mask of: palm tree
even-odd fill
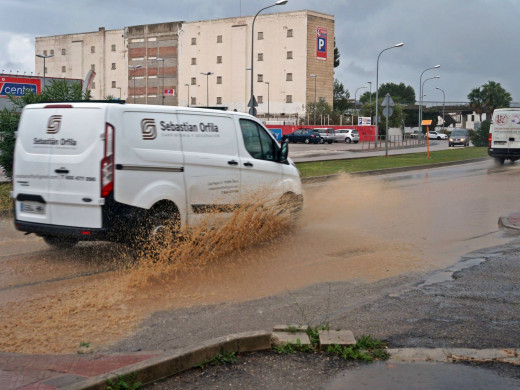
[[[510,93],[505,90],[501,85],[502,84],[492,81],[488,81],[488,83],[483,85],[482,89],[483,107],[488,119],[490,120],[492,116],[493,112],[496,108],[509,107],[512,100]]]
[[[480,122],[482,122],[482,115],[484,111],[483,104],[483,95],[482,91],[480,87],[471,90],[467,97],[470,103],[470,108],[478,114],[480,119]]]

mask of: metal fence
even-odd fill
[[[414,135],[407,134],[403,137],[402,135],[389,136],[388,141],[388,149],[396,149],[409,147],[424,146],[426,145],[426,137],[424,134]],[[380,135],[376,143],[374,140],[361,142],[361,146],[362,150],[379,149],[385,149],[385,135]]]

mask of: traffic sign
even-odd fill
[[[386,106],[393,107],[395,105],[394,102],[391,97],[389,93],[388,92],[385,96],[383,101],[381,105],[384,107]]]
[[[250,107],[257,107],[258,105],[257,101],[254,95],[253,95],[249,102],[247,106]]]
[[[249,110],[249,114],[255,116],[257,112],[256,108],[255,107],[251,107]]]

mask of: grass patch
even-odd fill
[[[237,359],[237,354],[234,352],[226,352],[222,351],[211,358],[205,361],[194,366],[194,368],[205,368],[210,366],[221,365],[228,365],[236,363]]]
[[[13,201],[10,196],[10,192],[12,191],[12,183],[0,183],[0,211],[7,210],[12,210],[13,205]]]
[[[430,152],[430,158],[426,158],[426,152],[397,155],[386,157],[382,156],[339,160],[334,160],[296,163],[302,177],[306,177],[319,176],[343,172],[348,173],[394,168],[432,164],[466,160],[479,158],[487,156],[487,147],[473,147],[469,148],[453,148],[446,150]]]

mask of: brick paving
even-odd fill
[[[4,390],[54,390],[134,364],[159,356],[162,352],[142,352],[129,355],[121,354],[108,355],[90,354],[50,355],[34,355],[22,354],[0,353],[0,388]]]

